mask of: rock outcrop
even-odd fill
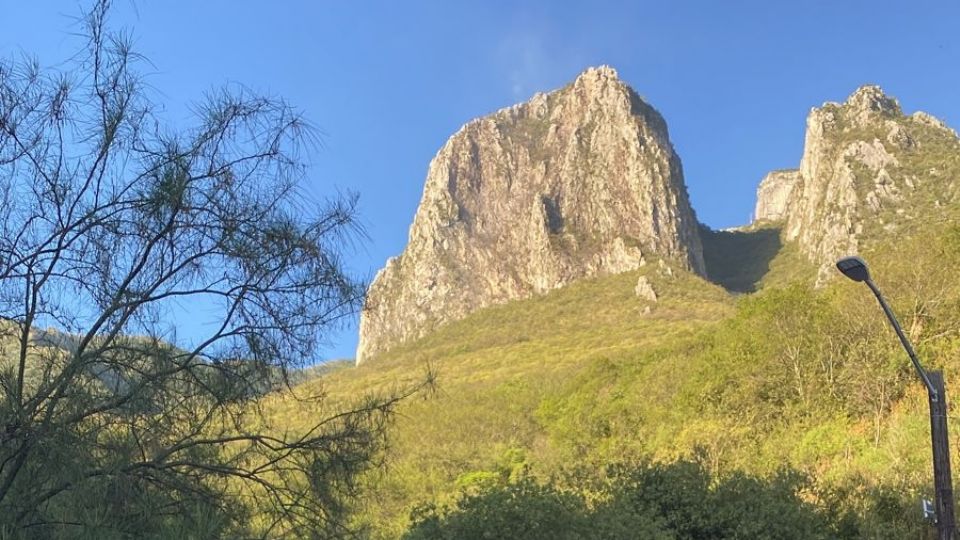
[[[800,170],[780,170],[768,173],[761,182],[757,191],[757,200],[754,215],[754,222],[769,222],[780,221],[784,219],[795,187],[800,179]]]
[[[956,198],[956,190],[937,181],[937,170],[924,164],[955,160],[960,149],[955,132],[934,117],[920,112],[905,116],[896,99],[888,96],[876,85],[858,88],[843,104],[830,102],[812,110],[807,119],[803,156],[798,171],[772,173],[765,178],[758,189],[756,220],[783,221],[783,240],[797,242],[802,252],[821,267],[820,279],[833,274],[832,265],[838,258],[858,251],[864,238],[876,238],[895,229],[904,221],[912,218],[911,207],[922,205],[932,192],[943,191],[942,197]]]
[[[639,299],[654,303],[658,302],[658,297],[656,292],[649,280],[646,276],[640,276],[636,284],[634,292]]]
[[[390,259],[373,281],[361,319],[357,363],[486,306],[543,293],[584,277],[628,271],[643,265],[646,257],[668,258],[697,273],[705,274],[696,216],[689,203],[680,161],[670,142],[664,118],[620,80],[612,67],[589,68],[565,88],[469,122],[447,141],[430,164],[422,199],[410,230],[408,245],[400,256]]]

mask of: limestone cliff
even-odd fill
[[[633,91],[608,67],[590,68],[565,87],[468,123],[447,141],[430,164],[423,195],[403,254],[389,260],[373,281],[361,319],[357,362],[404,342],[422,336],[440,324],[461,318],[479,308],[549,291],[584,277],[628,271],[643,265],[645,256],[666,257],[699,274],[705,273],[696,217],[689,203],[679,158],[671,147],[664,118]]]
[[[770,222],[779,221],[785,218],[787,209],[790,203],[794,188],[800,179],[800,174],[798,170],[780,170],[768,173],[761,182],[757,191],[757,200],[754,215],[754,222]]]
[[[957,186],[944,172],[955,168],[960,158],[960,143],[955,132],[933,117],[921,112],[905,116],[896,98],[888,97],[877,85],[858,88],[843,104],[830,102],[812,110],[808,117],[802,158],[798,172],[773,173],[765,178],[758,190],[756,220],[783,221],[783,240],[797,242],[802,252],[821,268],[821,278],[832,274],[831,265],[839,257],[857,252],[863,242],[896,231],[934,206],[957,200]]]

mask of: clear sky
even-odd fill
[[[312,159],[311,189],[319,194],[351,190],[360,193],[362,218],[369,238],[349,259],[353,271],[370,278],[388,257],[401,253],[420,197],[429,160],[449,136],[470,119],[566,84],[586,67],[608,63],[667,119],[673,143],[683,161],[689,194],[700,220],[716,229],[747,223],[752,211],[756,186],[767,170],[798,167],[807,111],[825,101],[841,101],[861,84],[874,83],[898,98],[906,111],[924,110],[960,128],[960,2],[952,0],[713,1],[471,1],[250,1],[236,0],[140,2],[117,0],[113,22],[132,31],[139,49],[155,66],[149,81],[163,94],[170,117],[182,119],[189,104],[211,88],[233,81],[290,100],[323,132],[324,146]],[[0,0],[0,56],[28,52],[48,66],[76,51],[74,18],[82,2]],[[332,336],[325,358],[352,357],[356,342],[356,325]]]

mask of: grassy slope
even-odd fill
[[[346,402],[359,395],[411,383],[430,365],[439,373],[437,395],[405,403],[393,429],[387,472],[369,476],[365,504],[358,519],[381,537],[398,537],[406,527],[410,511],[421,502],[447,503],[470,485],[506,481],[523,469],[543,478],[577,466],[595,470],[606,463],[648,457],[664,461],[696,454],[718,473],[738,469],[766,475],[785,465],[802,469],[828,485],[852,487],[856,494],[869,485],[883,485],[908,497],[919,496],[929,472],[925,397],[871,297],[857,285],[837,280],[821,292],[790,283],[812,277],[812,265],[804,265],[792,245],[786,245],[769,260],[757,293],[738,296],[677,269],[669,276],[654,263],[637,272],[580,282],[537,298],[489,308],[356,368],[342,368],[306,384],[309,391],[325,390],[333,401]],[[960,263],[960,233],[930,227],[891,251],[891,243],[881,243],[866,255],[907,327],[913,327],[921,353],[933,367],[945,368],[949,392],[956,394],[960,380],[960,343],[957,338],[960,292],[947,266]],[[655,305],[640,300],[632,293],[638,274],[647,274],[661,298]],[[307,425],[292,403],[280,410],[285,426]],[[801,352],[800,376],[785,358],[795,349]],[[794,388],[799,382],[808,386],[801,397]],[[945,241],[955,247],[945,256]],[[822,371],[826,361],[836,373]],[[867,316],[848,319],[849,312]]]
[[[788,244],[771,259],[759,293],[739,296],[680,270],[668,275],[654,263],[637,272],[580,282],[544,296],[484,310],[356,368],[339,369],[305,385],[310,392],[325,390],[334,402],[347,402],[359,395],[413,383],[429,365],[439,373],[437,394],[403,404],[392,434],[387,472],[370,476],[359,521],[382,537],[400,537],[416,504],[448,502],[473,484],[504,482],[522,470],[544,478],[578,466],[593,471],[609,462],[645,458],[671,460],[681,456],[699,455],[717,473],[738,469],[766,475],[788,465],[814,474],[820,481],[859,488],[880,483],[912,496],[928,471],[925,405],[922,389],[912,384],[907,366],[879,316],[847,328],[842,320],[844,311],[877,314],[871,299],[852,284],[837,282],[819,293],[806,286],[784,286],[799,276],[813,275]],[[891,280],[906,281],[912,270],[880,252],[865,254]],[[862,397],[873,377],[873,363],[894,366],[874,377],[887,385],[888,399],[871,401]],[[923,292],[908,285],[887,291],[905,315]],[[817,343],[844,343],[829,385],[819,367],[829,355]],[[639,273],[647,275],[661,298],[655,305],[640,300],[632,293]],[[960,349],[948,338],[920,339],[922,352],[938,350],[955,359]],[[284,426],[308,425],[292,402],[278,410]],[[799,377],[783,358],[795,347],[809,359]],[[931,335],[942,334],[942,326],[955,323],[944,318],[928,328]],[[934,309],[930,317],[956,309],[949,302]],[[958,380],[951,361],[945,361],[948,382]],[[932,242],[922,237],[912,244],[919,251]],[[802,398],[793,390],[798,381],[808,386]],[[823,337],[804,341],[803,335]]]
[[[373,528],[374,536],[397,537],[405,529],[410,510],[422,502],[444,503],[474,484],[504,482],[522,470],[543,477],[578,467],[595,469],[613,461],[646,457],[667,460],[688,454],[705,460],[716,473],[739,468],[765,475],[784,465],[808,471],[821,484],[851,488],[855,498],[870,486],[882,485],[909,499],[924,490],[930,472],[925,397],[871,297],[854,284],[838,281],[818,292],[809,287],[816,270],[792,244],[782,245],[775,227],[735,231],[704,231],[705,256],[712,279],[736,295],[679,270],[668,276],[654,263],[638,272],[580,282],[544,296],[484,310],[356,368],[341,368],[305,385],[310,392],[325,390],[335,403],[413,382],[430,366],[439,373],[437,395],[404,403],[393,431],[387,472],[370,476],[359,521]],[[950,394],[960,390],[960,289],[951,269],[960,265],[960,233],[946,226],[956,222],[953,186],[938,179],[959,177],[960,163],[940,132],[909,121],[909,131],[920,147],[902,156],[895,177],[913,177],[917,188],[903,197],[904,216],[888,205],[866,219],[864,252],[927,363],[944,370]],[[649,276],[661,299],[650,311],[632,292],[639,273]],[[295,429],[308,423],[292,402],[275,409],[283,424]],[[899,222],[896,239],[888,234],[890,221]],[[871,140],[875,134],[850,133],[849,138]],[[949,159],[930,158],[941,150]]]
[[[429,363],[438,373],[438,392],[431,399],[407,402],[394,429],[389,471],[385,476],[371,479],[376,495],[366,517],[383,525],[391,537],[404,528],[411,503],[434,498],[442,500],[454,495],[457,482],[470,482],[471,472],[507,470],[529,464],[542,471],[555,470],[565,459],[543,427],[550,422],[549,397],[563,395],[571,381],[612,362],[650,362],[646,352],[676,341],[682,341],[733,313],[733,302],[724,290],[678,269],[667,272],[653,263],[639,271],[581,282],[541,297],[486,309],[412,344],[401,347],[357,368],[339,370],[306,387],[312,392],[324,387],[334,400],[400,385],[415,379]],[[646,274],[662,299],[654,304],[638,299],[633,292],[639,274]],[[298,426],[294,405],[282,413]]]

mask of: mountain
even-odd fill
[[[638,269],[652,258],[664,258],[704,276],[705,270],[696,216],[689,203],[680,161],[671,144],[663,117],[620,79],[611,67],[588,68],[566,87],[469,122],[447,141],[430,164],[423,197],[415,215],[405,250],[375,276],[361,320],[357,363],[485,307],[541,294],[584,278]]]
[[[587,71],[571,86],[469,124],[437,155],[406,252],[379,275],[371,291],[388,323],[364,316],[370,362],[330,371],[304,385],[305,394],[326,394],[332,407],[357,403],[357,397],[415,384],[427,369],[437,382],[435,394],[403,402],[391,431],[387,470],[365,476],[355,522],[374,538],[405,538],[420,523],[469,509],[479,494],[493,495],[493,509],[473,515],[480,522],[502,524],[504,537],[540,525],[535,514],[509,514],[515,488],[530,480],[602,507],[596,486],[623,463],[694,461],[719,481],[747,482],[745,474],[778,484],[789,478],[801,481],[800,498],[835,516],[822,538],[922,538],[929,526],[918,513],[920,498],[932,498],[926,393],[872,296],[860,283],[827,278],[833,258],[853,250],[864,256],[928,370],[943,370],[948,396],[960,395],[960,286],[954,269],[960,265],[960,211],[955,182],[960,176],[960,148],[953,130],[926,113],[904,114],[896,100],[873,86],[862,87],[843,103],[827,103],[811,111],[799,169],[770,172],[761,182],[753,224],[719,232],[702,225],[689,232],[678,219],[661,241],[639,235],[629,243],[613,216],[640,230],[642,224],[610,202],[608,232],[593,244],[602,247],[622,237],[624,250],[639,249],[630,265],[600,264],[580,248],[584,220],[600,211],[558,205],[562,227],[550,228],[548,205],[536,206],[541,189],[521,190],[518,181],[508,188],[493,159],[501,151],[515,171],[535,153],[543,171],[550,171],[557,156],[538,154],[548,136],[495,135],[507,124],[522,133],[533,103],[546,103],[549,119],[576,94],[577,85],[598,85],[617,95],[626,86],[607,69]],[[528,204],[544,211],[534,230],[545,230],[556,259],[551,272],[568,271],[560,288],[532,287],[512,301],[493,294],[498,283],[547,273],[530,264],[533,243],[522,243],[525,222],[515,215]],[[663,122],[630,93],[631,134]],[[277,425],[294,431],[308,425],[291,400],[273,407]],[[624,175],[588,175],[579,181],[607,197]],[[416,288],[422,276],[443,276],[449,297]],[[651,144],[623,144],[602,151],[646,158]],[[674,477],[666,477],[650,501],[687,488]],[[677,212],[687,205],[684,191],[661,175],[653,179],[677,189]],[[679,171],[679,159],[671,152],[659,171]],[[460,273],[446,274],[443,266],[440,254],[449,254]],[[769,502],[758,490],[746,506]],[[415,302],[416,298],[436,302],[435,312]],[[621,508],[614,516],[633,516],[635,509]],[[495,230],[500,242],[476,233]],[[446,207],[449,227],[436,220]],[[576,192],[586,208],[592,196]]]
[[[699,227],[685,188],[680,159],[672,149],[664,119],[608,67],[586,69],[571,85],[468,123],[450,138],[431,163],[423,195],[403,254],[389,260],[373,281],[361,319],[357,363],[419,337],[483,308],[547,292],[585,278],[633,270],[662,257],[738,292],[751,292],[777,262],[772,258],[783,246],[814,266],[817,285],[833,275],[832,262],[884,238],[900,234],[924,220],[943,218],[942,213],[926,210],[953,204],[960,195],[950,173],[960,167],[960,141],[954,131],[927,113],[904,114],[897,100],[873,85],[861,86],[842,103],[828,102],[810,111],[799,168],[773,171],[760,182],[751,230],[715,231]],[[806,264],[793,261],[780,267],[797,267]]]
[[[960,143],[955,132],[939,120],[923,112],[905,115],[896,99],[885,94],[878,86],[868,85],[858,89],[842,103],[828,102],[811,111],[807,119],[803,153],[799,169],[773,172],[764,178],[758,190],[755,217],[756,222],[781,222],[784,242],[796,241],[802,253],[820,268],[818,282],[833,274],[832,264],[840,257],[858,252],[872,242],[904,231],[912,222],[943,218],[939,208],[955,204],[960,195],[954,174],[960,165]]]

